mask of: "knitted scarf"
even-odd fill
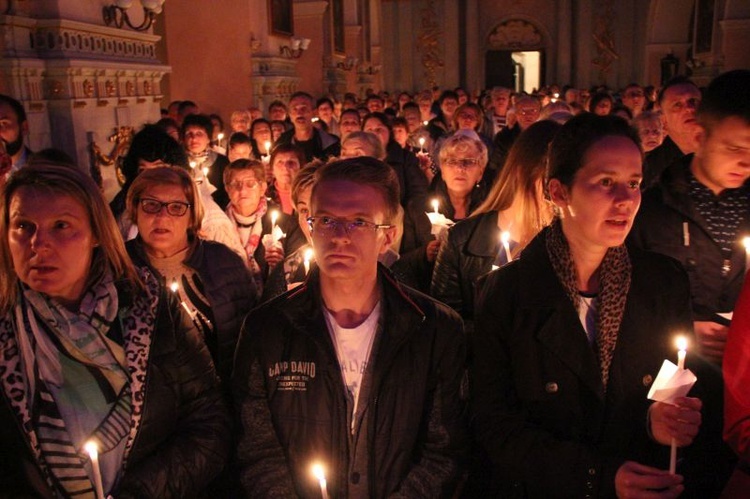
[[[606,392],[609,375],[609,370],[616,345],[631,280],[632,265],[625,245],[608,249],[599,267],[598,316],[596,322],[596,350],[604,391]],[[569,245],[563,233],[560,219],[555,219],[546,232],[546,248],[553,268],[574,307],[578,312],[581,302],[577,286],[577,271],[571,258]]]

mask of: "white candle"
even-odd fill
[[[437,199],[433,199],[431,202],[433,208],[433,212],[436,214],[440,213],[439,212],[438,210],[439,206],[439,200]]]
[[[423,120],[423,125],[426,126],[428,125],[428,121],[426,119],[424,122]]]
[[[265,141],[264,144],[266,151],[266,155],[269,155],[270,153],[271,142],[269,141]]]
[[[222,141],[224,137],[224,133],[219,133],[217,137],[218,146],[221,147]]]
[[[277,220],[279,215],[277,210],[272,210],[271,213],[272,231],[276,224]]]
[[[747,272],[750,268],[750,237],[744,237],[742,241],[746,253],[745,264],[745,272]]]
[[[195,169],[197,165],[198,164],[194,161],[190,161],[189,164],[189,165],[191,169]]]
[[[305,251],[304,256],[304,263],[303,261],[306,276],[309,273],[310,269],[310,263],[313,256],[313,251],[310,247]]]
[[[687,339],[683,336],[679,336],[676,340],[678,351],[678,360],[677,365],[679,370],[683,370],[685,361],[687,346]],[[676,473],[677,447],[675,438],[671,438],[669,473],[673,475]]]
[[[206,178],[208,174],[209,170],[209,168],[204,166],[202,169],[202,171],[204,178]]]
[[[102,480],[98,457],[98,448],[96,443],[92,441],[85,442],[84,448],[89,455],[91,462],[93,478],[96,496],[97,499],[104,499],[104,496]]]
[[[506,262],[511,262],[512,258],[510,249],[509,244],[511,237],[509,231],[502,231],[500,235],[500,239],[505,251],[506,258]]]
[[[322,465],[318,463],[314,463],[312,467],[312,472],[316,479],[318,480],[321,492],[322,499],[330,499],[327,491],[327,482],[325,477],[325,473]]]
[[[424,149],[425,139],[424,137],[420,137],[418,141],[420,146],[420,152],[423,153],[424,153]]]
[[[177,281],[174,277],[170,285],[170,288],[172,292],[177,293],[179,286]]]

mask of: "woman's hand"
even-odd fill
[[[266,248],[265,259],[268,265],[272,268],[284,259],[284,252],[283,247],[279,244],[273,244],[275,245]]]
[[[615,487],[617,497],[622,499],[633,498],[643,499],[654,498],[662,499],[678,497],[684,490],[682,475],[672,475],[667,471],[647,466],[631,461],[625,461],[618,470],[615,477]]]
[[[659,402],[654,403],[649,410],[649,417],[651,432],[654,440],[664,445],[670,445],[673,437],[679,447],[687,446],[692,443],[699,430],[702,418],[700,412],[702,405],[701,399],[688,397],[675,398],[674,404]]]
[[[440,248],[441,242],[440,240],[433,240],[426,244],[426,255],[427,261],[431,263],[435,262],[438,253]]]

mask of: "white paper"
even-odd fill
[[[438,238],[448,230],[454,223],[453,221],[447,218],[443,214],[432,212],[425,212],[429,218],[432,225],[431,230],[431,234],[437,238]]]
[[[679,369],[678,366],[666,359],[661,368],[648,393],[647,398],[659,402],[672,403],[676,398],[686,396],[697,380],[696,376],[689,369]]]
[[[717,313],[718,316],[723,318],[729,321],[732,321],[733,316],[733,312],[728,312],[724,313]]]

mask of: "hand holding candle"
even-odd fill
[[[224,133],[219,133],[217,136],[217,144],[220,148],[221,147],[222,141],[224,137]]]
[[[327,482],[325,476],[325,471],[323,467],[320,463],[315,463],[312,467],[312,472],[314,477],[318,480],[321,492],[322,499],[330,499],[327,491]]]
[[[84,448],[90,457],[92,469],[93,480],[95,488],[96,499],[104,499],[103,485],[100,467],[98,457],[98,445],[93,441],[89,441],[85,443]]]
[[[687,341],[684,336],[679,336],[676,341],[678,352],[678,361],[677,363],[678,371],[684,370],[685,356],[686,358]],[[676,473],[677,445],[675,437],[671,438],[669,473],[673,475]]]

